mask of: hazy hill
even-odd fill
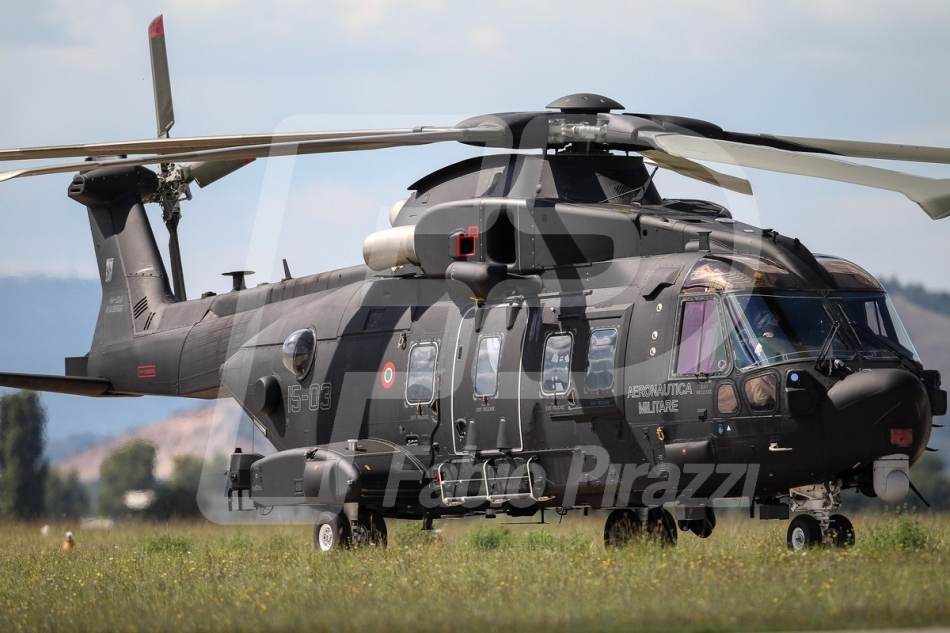
[[[234,403],[221,401],[199,409],[182,411],[164,420],[129,431],[116,438],[98,443],[53,465],[63,474],[75,469],[81,480],[87,483],[98,479],[100,465],[116,448],[133,440],[143,440],[153,443],[157,448],[156,476],[160,479],[168,479],[172,473],[173,461],[176,456],[186,454],[193,455],[203,459],[212,459],[220,455],[229,455],[237,445],[246,451],[251,449],[251,423]],[[258,433],[254,450],[265,455],[273,450]]]
[[[891,298],[926,368],[940,370],[945,388],[950,386],[950,314],[941,314],[913,302],[903,295],[895,293]]]
[[[900,294],[913,303],[942,315],[950,316],[950,293],[946,292],[928,290],[920,284],[912,283],[902,283],[895,278],[882,278],[881,281],[884,287],[892,294]]]

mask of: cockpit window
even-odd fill
[[[777,264],[758,258],[740,255],[705,257],[695,264],[684,281],[683,288],[684,293],[718,292],[734,290],[762,290],[769,289],[782,290],[797,289],[798,285],[793,276],[786,270]]]
[[[883,290],[875,278],[858,266],[846,260],[823,255],[816,255],[816,261],[834,278],[840,289],[847,290],[851,289],[860,290]]]
[[[755,412],[769,412],[775,409],[777,401],[777,379],[773,374],[770,373],[752,377],[744,383],[744,391],[751,410]]]
[[[682,303],[675,373],[679,375],[690,374],[714,374],[724,372],[728,365],[722,328],[717,307],[717,301],[713,298],[699,300],[687,300]]]
[[[840,293],[831,297],[832,302],[838,306],[847,319],[856,339],[860,343],[859,351],[863,357],[893,357],[896,352],[919,361],[920,359],[888,296],[883,293],[874,294]]]
[[[832,315],[831,308],[822,296],[775,294],[727,294],[725,300],[732,326],[730,336],[737,366],[742,369],[750,367],[763,366],[786,361],[817,357],[831,335],[835,319]],[[829,353],[838,358],[853,357],[853,350],[846,342],[840,329],[834,334]]]

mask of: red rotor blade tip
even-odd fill
[[[164,35],[163,13],[157,17],[150,23],[149,30],[149,37],[152,39]]]

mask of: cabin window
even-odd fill
[[[569,334],[556,334],[550,336],[545,343],[542,371],[542,393],[549,395],[563,394],[568,391],[570,384],[570,368],[573,337]]]
[[[728,382],[723,382],[718,385],[716,400],[716,406],[719,413],[725,415],[730,415],[738,412],[739,406],[738,395],[733,384]]]
[[[677,358],[675,368],[675,374],[716,374],[723,373],[728,365],[723,333],[715,299],[708,299],[683,302],[680,315],[680,330],[677,345]]]
[[[771,373],[753,377],[746,381],[744,385],[744,392],[750,408],[754,412],[769,412],[775,409],[777,402],[777,378]]]
[[[312,367],[316,353],[316,342],[315,331],[311,328],[296,331],[289,335],[282,345],[282,360],[285,367],[295,376],[298,381],[303,381],[309,373]]]
[[[475,395],[481,397],[494,396],[497,392],[498,372],[501,342],[501,336],[489,336],[481,339],[478,345],[475,372]]]
[[[438,350],[436,343],[421,343],[413,346],[410,350],[408,376],[406,394],[406,399],[409,404],[427,404],[433,401],[437,354]]]
[[[612,389],[614,381],[615,356],[617,341],[617,328],[595,330],[591,332],[590,342],[588,352],[588,369],[586,377],[586,386],[589,391],[604,391]]]

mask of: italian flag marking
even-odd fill
[[[388,361],[384,366],[381,373],[381,380],[382,386],[386,389],[391,388],[395,381],[396,369],[394,363]]]

